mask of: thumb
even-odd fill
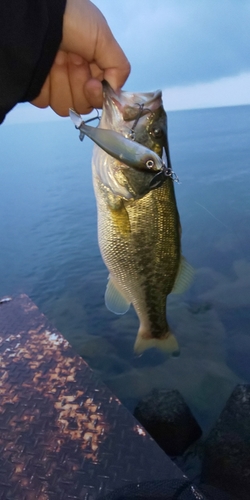
[[[115,39],[104,17],[98,8],[88,0],[67,0],[63,25],[63,38],[61,46],[62,50],[80,55],[85,60],[90,64],[94,64],[100,69],[104,79],[106,79],[115,90],[122,87],[126,80],[130,72],[130,65],[123,51]]]
[[[120,46],[117,42],[107,24],[104,34],[99,31],[94,55],[95,63],[103,72],[103,79],[107,81],[111,86],[114,90],[118,90],[123,86],[129,75],[130,71],[130,65],[128,60]]]

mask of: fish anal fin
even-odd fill
[[[171,293],[176,294],[180,294],[185,292],[190,286],[194,278],[195,271],[193,267],[189,264],[183,256],[181,256],[180,264],[179,267],[175,282],[172,290]]]
[[[117,284],[111,276],[110,275],[108,282],[105,294],[105,304],[107,308],[107,309],[116,314],[121,314],[119,315],[125,314],[128,310],[130,306],[130,301],[125,297],[124,293]]]

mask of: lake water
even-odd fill
[[[125,316],[116,316],[106,310],[103,299],[108,273],[101,259],[97,242],[96,211],[91,175],[91,160],[92,144],[86,138],[82,144],[70,120],[38,124],[4,125],[0,127],[0,295],[26,292],[74,347],[100,375],[102,379],[132,411],[136,402],[154,388],[179,389],[205,433],[210,429],[236,384],[240,382],[250,382],[250,255],[250,106],[176,112],[169,113],[169,139],[173,168],[182,182],[175,186],[183,233],[183,254],[196,270],[194,282],[185,294],[168,298],[168,319],[181,347],[180,358],[168,357],[154,349],[139,357],[133,355],[133,346],[138,328],[138,320],[132,308]]]

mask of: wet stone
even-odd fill
[[[204,454],[201,477],[203,482],[211,484],[233,495],[240,500],[249,500],[250,496],[250,384],[241,385],[237,385],[227,402],[219,418],[210,433],[204,445]]]
[[[138,403],[134,411],[134,415],[145,428],[162,449],[170,456],[175,456],[182,455],[186,449],[200,437],[202,433],[201,429],[192,414],[179,391],[177,390],[168,391],[164,389],[160,390],[154,389],[150,394]]]

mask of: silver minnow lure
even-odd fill
[[[81,116],[72,109],[69,109],[70,118],[71,118],[76,128],[79,129],[82,134],[87,136],[108,154],[127,166],[140,170],[145,170],[165,173],[166,167],[162,160],[154,151],[139,143],[125,137],[121,134],[113,130],[110,130],[93,127],[86,125],[82,120]]]

